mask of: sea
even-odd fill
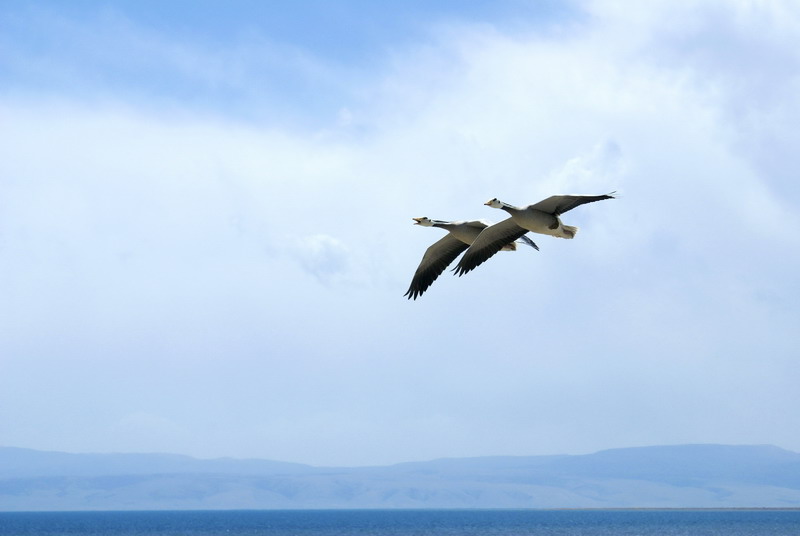
[[[641,536],[756,536],[800,536],[800,510],[758,510],[330,510],[188,511],[84,512],[0,512],[0,535],[5,536],[96,536],[182,536],[255,535],[287,536],[291,535],[348,536],[425,536],[429,535],[458,536],[480,535],[495,536],[549,535],[590,536],[632,535]]]

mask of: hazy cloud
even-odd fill
[[[334,237],[322,234],[316,234],[298,239],[295,250],[297,258],[305,270],[323,282],[327,282],[333,277],[346,271],[348,266],[348,248]]]
[[[709,2],[586,3],[545,28],[440,21],[424,39],[390,50],[380,68],[345,67],[288,55],[280,66],[261,61],[235,43],[197,45],[131,22],[126,35],[143,46],[113,49],[137,78],[155,58],[179,56],[211,89],[216,75],[242,90],[276,80],[261,110],[187,98],[182,67],[163,65],[164,84],[133,98],[138,82],[100,83],[77,98],[63,78],[32,88],[29,76],[15,67],[0,106],[0,294],[0,433],[8,444],[49,449],[130,450],[132,445],[204,456],[258,456],[321,464],[367,464],[457,455],[577,453],[610,447],[683,442],[772,443],[798,451],[800,436],[787,425],[800,401],[795,370],[799,253],[794,118],[800,113],[794,70],[800,38],[800,18],[791,3]],[[536,239],[542,250],[501,254],[462,279],[445,272],[422,299],[408,303],[402,296],[425,249],[443,233],[413,227],[410,217],[499,220],[505,215],[481,204],[493,196],[521,206],[557,193],[604,193],[619,190],[621,199],[588,205],[564,215],[564,222],[582,227],[576,240]],[[47,48],[38,61],[69,71],[76,62]],[[128,423],[153,441],[109,433],[112,423]],[[270,115],[286,99],[311,104],[280,117]],[[113,79],[118,69],[90,61],[86,72]],[[65,50],[81,50],[78,33],[67,28]],[[284,69],[303,79],[302,90],[280,81]],[[102,20],[75,24],[112,31]],[[171,439],[157,443],[159,425]],[[319,62],[323,74],[305,76]],[[31,49],[11,47],[24,59]]]

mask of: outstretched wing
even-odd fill
[[[472,270],[490,258],[499,251],[505,245],[518,239],[529,231],[517,225],[511,217],[499,223],[491,226],[483,230],[463,256],[454,271],[460,276]]]
[[[572,195],[560,195],[552,196],[533,205],[530,207],[541,211],[556,215],[560,215],[581,205],[602,200],[615,198],[615,191],[608,194],[592,196]]]
[[[404,295],[411,299],[415,299],[423,294],[438,277],[453,261],[460,254],[468,248],[468,244],[461,241],[448,234],[430,246],[426,251],[419,266],[418,266],[408,290]]]

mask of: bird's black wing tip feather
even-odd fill
[[[469,270],[468,268],[460,263],[457,266],[452,269],[452,272],[459,277],[468,272]]]
[[[463,264],[463,266],[460,262],[454,271],[460,277],[468,273],[476,268],[482,264],[488,257],[482,259],[478,258],[475,262],[471,262]]]
[[[509,243],[507,239],[503,239],[495,242],[480,251],[469,257],[462,257],[462,258],[455,270],[456,273],[459,277],[473,270],[485,262],[501,250],[503,246]]]
[[[403,296],[408,298],[410,301],[411,299],[415,300],[423,294],[430,286],[430,284],[424,285],[426,284],[414,281],[407,291]]]
[[[404,297],[406,297],[410,300],[416,300],[418,296],[421,296],[424,291],[415,290],[413,291],[409,289],[409,291],[404,294]]]

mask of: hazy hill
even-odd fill
[[[181,455],[167,454],[76,454],[57,452],[50,452],[8,447],[0,447],[0,479],[13,477],[70,476],[149,475],[160,473],[181,474],[213,473],[220,474],[241,474],[258,475],[284,473],[301,474],[314,469],[310,466],[301,464],[263,460],[239,459],[226,458],[203,460]]]
[[[184,456],[156,454],[71,454],[0,447],[0,510],[304,508],[496,508],[657,507],[800,507],[800,454],[769,446],[686,445],[608,450],[581,456],[492,457],[436,460],[379,467],[329,468],[271,461],[226,459],[202,460]]]

